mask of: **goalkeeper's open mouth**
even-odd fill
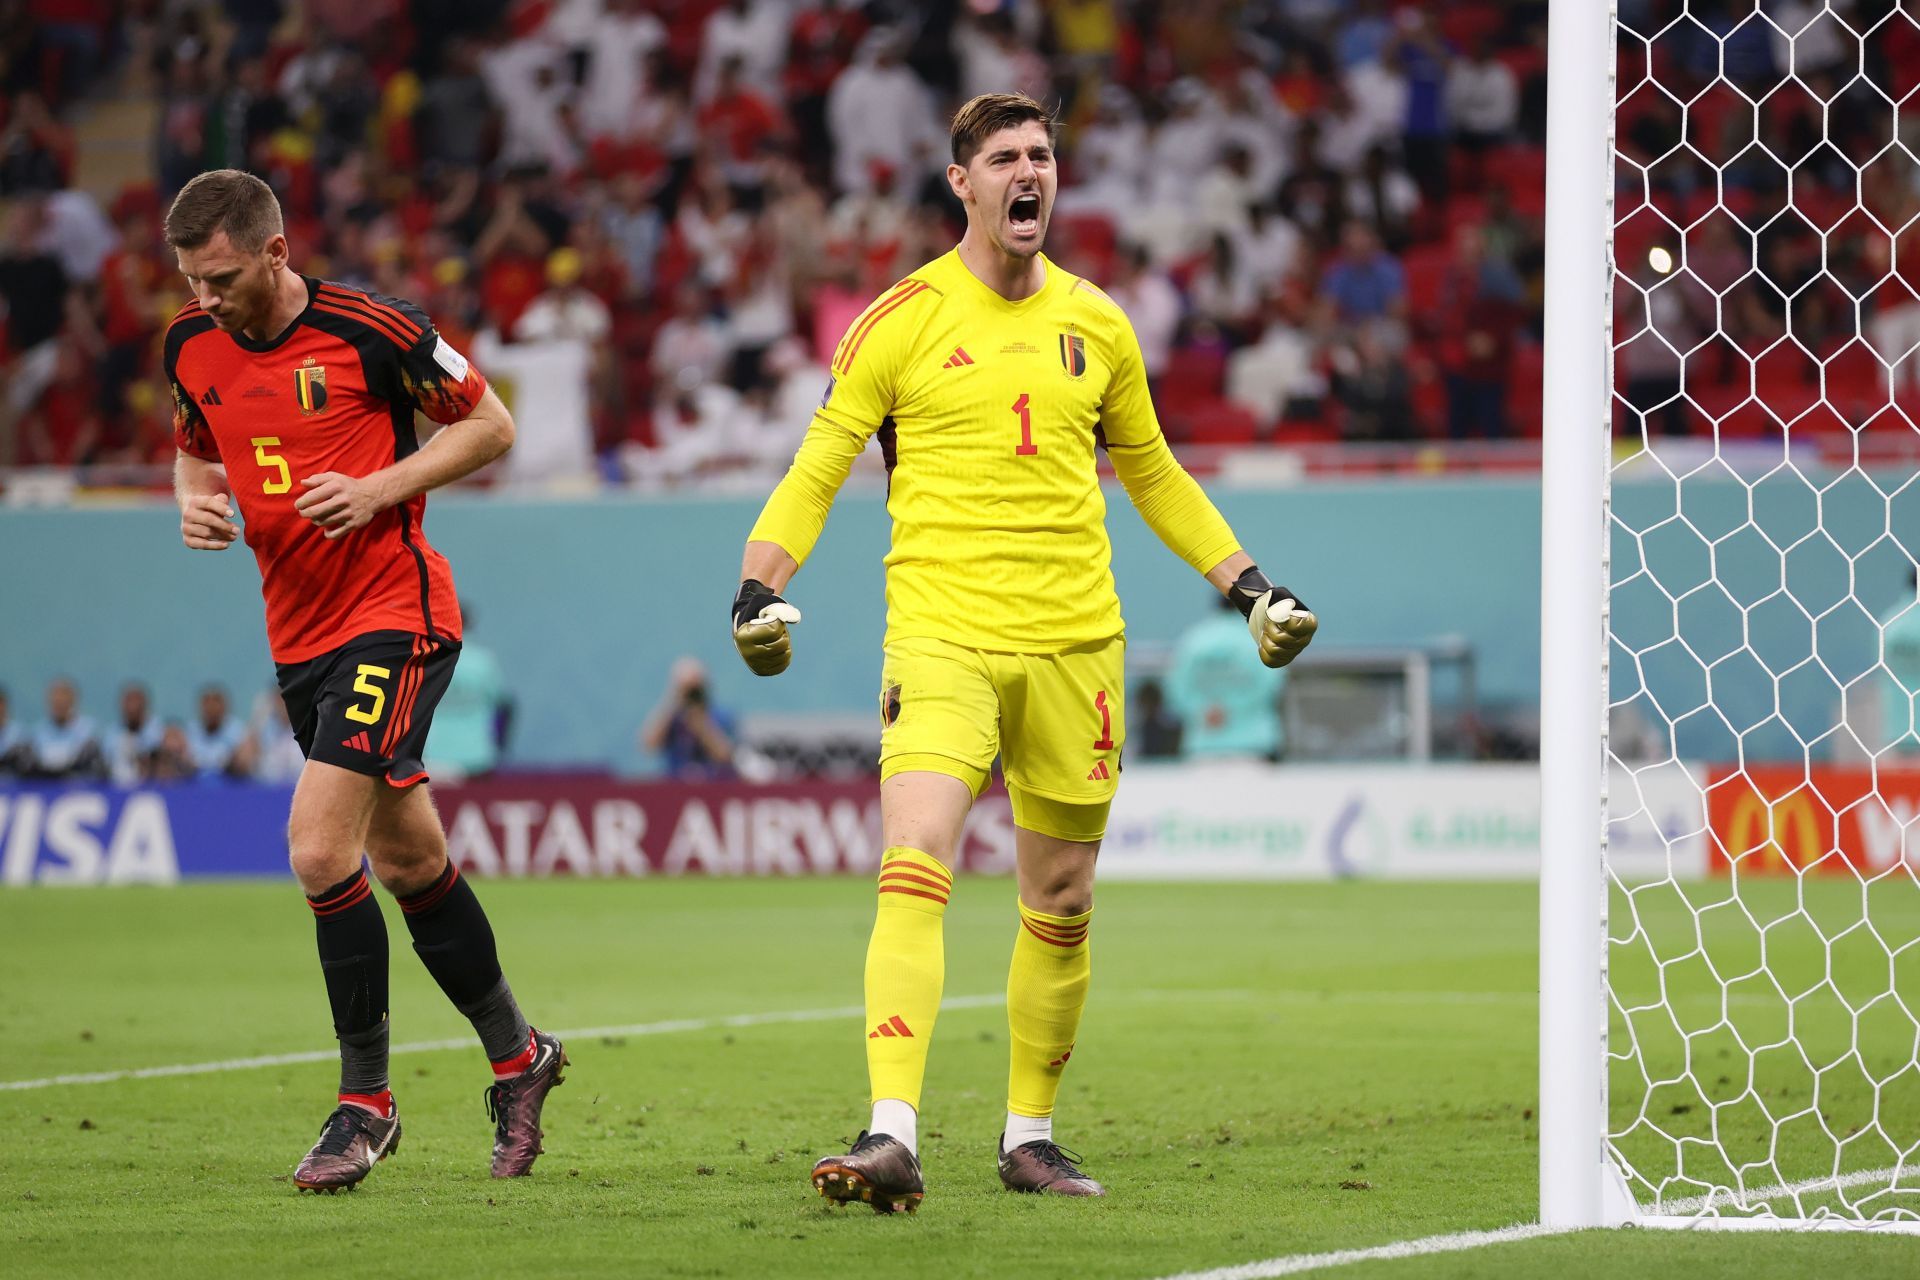
[[[1008,226],[1011,237],[1016,241],[1037,240],[1040,234],[1042,203],[1039,193],[1028,192],[1016,195],[1010,203],[1008,213]]]

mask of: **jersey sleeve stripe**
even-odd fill
[[[1084,290],[1103,303],[1124,315],[1124,311],[1112,298],[1096,285],[1083,278],[1077,278],[1068,293]]]
[[[315,310],[349,319],[381,334],[403,351],[411,349],[414,343],[389,326],[367,314],[336,305],[328,301],[316,298],[312,304]]]
[[[168,324],[169,329],[182,321],[204,314],[196,299],[187,303],[177,311]]]
[[[422,331],[401,313],[377,308],[363,297],[324,289],[315,298],[316,303],[323,302],[337,310],[362,315],[371,322],[377,322],[394,333],[409,346],[419,341]]]
[[[913,286],[902,291],[882,306],[875,309],[852,337],[847,351],[837,371],[843,375],[850,370],[861,346],[880,320],[928,288],[923,282],[915,282]]]
[[[319,295],[336,304],[363,310],[388,322],[404,334],[411,334],[411,342],[418,342],[425,332],[423,328],[400,310],[376,301],[367,295],[356,293],[332,285],[322,284]]]
[[[873,303],[859,315],[843,336],[836,350],[831,366],[834,371],[839,372],[845,354],[858,333],[862,332],[876,312],[912,289],[917,282],[911,279],[899,283]]]

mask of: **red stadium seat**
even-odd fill
[[[1324,419],[1289,419],[1281,421],[1274,430],[1272,437],[1274,444],[1326,444],[1339,443],[1342,433],[1335,422]]]
[[[1206,444],[1252,444],[1258,434],[1259,424],[1253,412],[1241,404],[1221,398],[1215,398],[1192,403],[1183,410],[1184,424],[1183,439],[1189,443]]]
[[[1160,381],[1159,393],[1160,401],[1182,412],[1190,405],[1218,398],[1223,388],[1225,359],[1221,352],[1202,349],[1181,348],[1173,351]]]
[[[1073,255],[1094,279],[1105,279],[1110,276],[1118,245],[1118,232],[1112,220],[1106,214],[1096,211],[1082,211],[1056,217],[1050,226],[1050,236],[1059,239],[1059,257]]]
[[[1452,259],[1452,251],[1447,245],[1440,244],[1409,248],[1402,258],[1409,311],[1416,323],[1426,328],[1444,327],[1448,319],[1439,312],[1446,275]]]
[[[1509,422],[1516,437],[1539,438],[1541,434],[1543,406],[1544,353],[1542,347],[1530,341],[1522,341],[1515,344],[1510,370],[1506,406]]]
[[[1783,420],[1792,422],[1820,402],[1818,367],[1810,355],[1791,343],[1782,343],[1755,360],[1755,397]]]
[[[1843,348],[1828,360],[1824,368],[1827,401],[1850,422],[1858,423],[1866,421],[1892,401],[1889,370],[1869,346],[1856,341]]]

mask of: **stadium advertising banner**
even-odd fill
[[[1531,878],[1538,868],[1538,776],[1530,765],[1274,767],[1250,763],[1128,767],[1100,859],[1104,878]],[[873,871],[881,849],[878,789],[871,780],[692,784],[583,775],[529,775],[434,787],[452,855],[465,872],[482,876],[806,875]],[[182,877],[285,875],[288,787],[213,783],[137,789],[29,785],[0,788],[0,884],[168,883]],[[1615,785],[1615,810],[1630,792],[1639,808],[1611,828],[1614,865],[1637,875],[1700,875],[1707,866],[1698,774],[1682,769],[1667,777],[1642,776],[1634,788]],[[1008,797],[996,786],[973,810],[961,847],[962,870],[1002,875],[1014,869],[1014,834]]]
[[[486,876],[702,874],[719,875],[798,875],[875,871],[882,851],[878,788],[871,780],[798,782],[755,785],[736,783],[623,783],[604,778],[531,778],[435,788],[437,803],[448,830],[450,854],[465,872]],[[961,870],[1009,874],[1014,868],[1013,822],[1006,794],[996,789],[983,796],[970,815],[960,848]]]
[[[1253,761],[1217,764],[1128,768],[1114,806],[1100,861],[1103,877],[1242,879],[1380,877],[1413,879],[1533,877],[1540,860],[1539,772],[1533,765],[1297,766],[1274,768]],[[1610,863],[1630,877],[1697,876],[1705,870],[1700,791],[1691,773],[1641,779],[1636,807],[1610,827]]]
[[[131,790],[107,787],[23,785],[0,786],[0,885],[170,883],[185,875],[213,876],[287,874],[286,824],[291,787],[217,784]]]
[[[483,876],[794,875],[873,871],[882,852],[877,785],[870,781],[773,784],[633,782],[605,776],[532,776],[435,787],[436,802],[448,831],[450,854],[464,871]],[[32,785],[0,787],[0,885],[170,883],[182,877],[287,875],[286,825],[291,787],[211,783],[130,790],[109,787]],[[1011,812],[1005,792],[995,788],[974,807],[961,846],[963,870],[1009,874],[1015,866]]]
[[[1711,833],[1709,859],[1715,874],[1738,869],[1741,875],[1797,875],[1869,877],[1903,865],[1920,871],[1920,842],[1912,828],[1920,810],[1920,771],[1852,768],[1750,765],[1743,769],[1730,765],[1710,769],[1707,807]]]

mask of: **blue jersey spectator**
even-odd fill
[[[1405,294],[1405,276],[1399,261],[1383,249],[1375,232],[1363,222],[1357,220],[1348,222],[1343,233],[1343,254],[1326,271],[1323,282],[1324,291],[1332,301],[1338,318],[1345,323],[1363,322],[1396,314],[1403,309]]]
[[[11,721],[9,696],[5,688],[0,688],[0,777],[20,771],[25,765],[26,738],[19,727]]]
[[[215,684],[202,689],[199,701],[199,719],[186,728],[187,751],[198,777],[205,779],[224,777],[245,777],[251,773],[252,751],[250,738],[245,724],[231,715],[228,697],[224,689]]]
[[[163,725],[152,713],[148,689],[137,682],[130,682],[122,688],[120,706],[121,722],[108,740],[107,761],[109,776],[118,786],[131,787],[152,779],[154,760],[162,745]]]
[[[27,762],[25,773],[42,778],[97,777],[104,773],[104,759],[97,730],[92,720],[79,712],[77,687],[69,679],[57,678],[47,687],[47,719],[34,727],[26,747]]]
[[[704,666],[695,658],[683,657],[675,663],[664,695],[641,729],[640,738],[643,749],[660,753],[665,772],[672,776],[693,779],[734,777],[734,720],[729,712],[710,703]]]

